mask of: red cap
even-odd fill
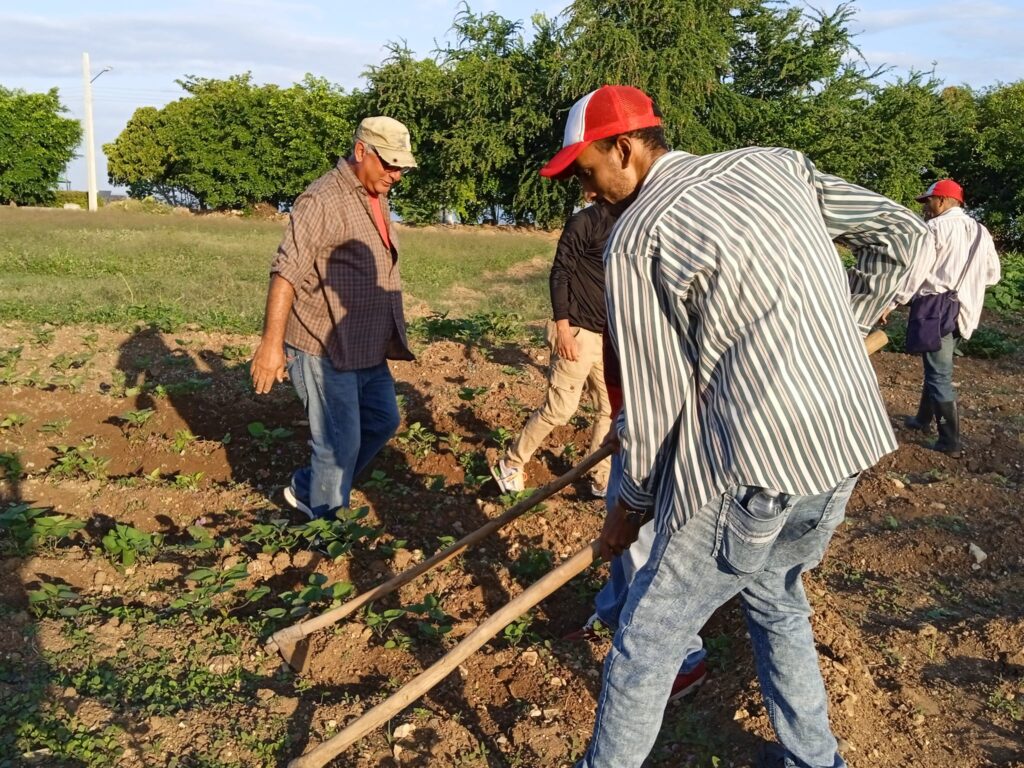
[[[922,202],[928,198],[934,196],[947,197],[952,198],[963,204],[964,202],[963,191],[960,185],[952,179],[942,179],[934,183],[921,195],[915,198],[917,201]]]
[[[573,163],[586,147],[594,141],[645,128],[662,125],[661,118],[656,114],[652,99],[639,89],[629,86],[605,85],[581,98],[572,107],[567,118],[562,149],[539,171],[544,177],[561,178],[566,176]]]

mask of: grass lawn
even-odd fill
[[[81,211],[0,209],[0,319],[55,324],[94,322],[122,325],[142,320],[170,329],[189,322],[208,330],[258,332],[261,327],[267,282],[267,270],[281,236],[283,224],[252,219],[146,214],[103,209],[93,215]],[[556,240],[545,233],[402,228],[399,235],[406,303],[410,315],[436,311],[463,315],[478,312],[518,312],[526,321],[544,318],[549,310],[547,275]]]

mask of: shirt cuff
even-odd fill
[[[625,508],[646,513],[653,509],[654,505],[654,496],[643,489],[637,484],[627,475],[623,476],[622,482],[619,493],[619,500]]]
[[[286,264],[272,264],[270,272],[271,277],[278,275],[290,283],[297,293],[299,287],[305,279],[305,274],[299,274],[300,270],[294,268]]]

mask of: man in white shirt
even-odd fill
[[[619,555],[636,540],[641,524],[653,516],[655,531],[650,553],[630,584],[605,666],[593,737],[577,768],[640,768],[654,744],[680,661],[698,642],[696,634],[716,609],[738,594],[746,613],[762,694],[778,743],[765,746],[759,767],[846,768],[828,720],[828,697],[821,677],[801,574],[819,564],[861,473],[897,446],[862,339],[896,292],[928,236],[925,225],[912,212],[886,198],[818,170],[809,159],[794,150],[750,148],[701,157],[668,150],[659,113],[649,96],[632,87],[605,86],[576,101],[567,118],[563,148],[540,172],[546,177],[579,179],[586,198],[623,210],[605,248],[607,328],[621,363],[623,405],[615,427],[621,446],[623,484],[601,532],[602,556]],[[850,246],[857,264],[848,276],[832,242]]]
[[[978,325],[986,287],[997,283],[1000,278],[1000,262],[990,234],[985,227],[963,211],[964,198],[961,186],[951,178],[934,182],[917,200],[923,203],[923,212],[934,247],[934,256],[917,260],[895,298],[895,304],[904,304],[922,296],[956,291],[960,303],[956,329],[942,338],[940,350],[922,353],[924,381],[917,415],[904,420],[907,427],[927,432],[934,417],[939,434],[933,448],[957,459],[962,453],[956,392],[952,384],[954,353],[961,340],[969,338]]]

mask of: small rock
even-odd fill
[[[275,693],[272,689],[262,688],[257,691],[257,698],[262,701],[267,701],[275,697]]]
[[[63,696],[66,698],[73,699],[79,697],[76,689],[72,687],[66,687],[63,692]]]
[[[338,724],[336,720],[332,719],[325,722],[325,726],[327,729],[332,731],[336,729]]]
[[[537,664],[539,657],[538,653],[532,650],[528,650],[523,652],[520,656],[521,661],[529,667],[533,667]]]
[[[918,712],[912,716],[911,720],[912,724],[917,725],[922,725],[925,721],[925,717],[922,713]]]
[[[552,720],[560,714],[561,710],[558,708],[545,708],[542,712],[544,719],[548,720]]]
[[[508,738],[503,735],[499,735],[495,740],[497,744],[504,746],[509,743]]]
[[[929,505],[930,508],[938,510],[943,510],[947,509],[946,504],[939,502],[931,502]]]
[[[539,718],[542,716],[542,712],[538,707],[533,707],[529,713],[530,718]]]
[[[397,760],[399,759],[404,749],[401,745],[395,743],[392,747],[393,756]]]
[[[742,721],[748,719],[750,716],[748,711],[744,707],[736,710],[733,717],[734,721]]]
[[[901,490],[905,488],[905,484],[901,480],[897,478],[890,478],[891,482],[893,486],[897,489]]]
[[[969,546],[969,552],[975,561],[976,564],[980,564],[986,560],[988,556],[982,549],[972,542]]]
[[[562,687],[564,683],[562,679],[558,677],[552,677],[549,681],[549,685],[552,687]]]
[[[292,563],[295,568],[306,568],[312,563],[316,556],[315,552],[307,550],[300,550],[292,555]]]
[[[107,575],[104,571],[99,570],[94,574],[93,581],[93,586],[100,587],[106,583]]]
[[[404,739],[410,737],[414,732],[416,728],[414,724],[406,723],[395,728],[393,735],[396,740]]]

